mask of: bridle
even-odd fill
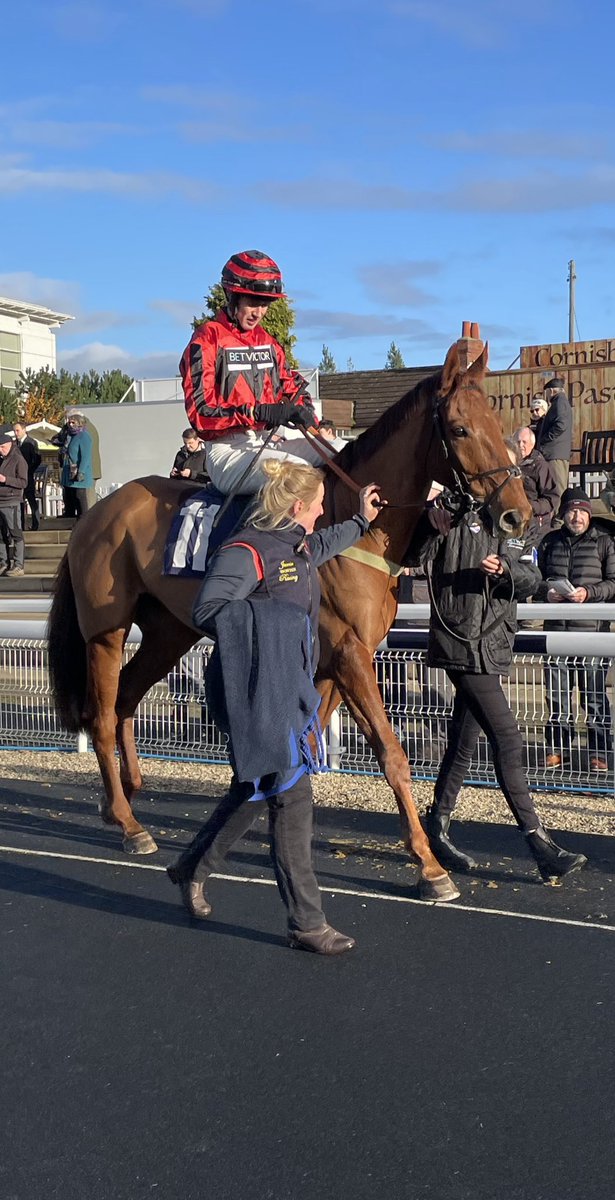
[[[512,478],[522,478],[522,473],[520,467],[511,463],[472,474],[468,474],[461,464],[450,442],[442,416],[441,407],[445,397],[438,397],[433,409],[434,427],[438,434],[443,452],[455,483],[453,495],[461,500],[464,512],[490,513],[491,507]],[[486,499],[480,500],[473,495],[470,487],[472,483],[495,476],[503,473],[504,477]]]
[[[440,396],[435,399],[433,407],[433,430],[439,437],[442,450],[455,484],[453,496],[460,501],[459,508],[466,512],[489,513],[491,508],[511,478],[521,478],[521,471],[519,466],[511,464],[493,467],[485,471],[469,474],[465,471],[453,449],[442,416],[441,408],[445,398]],[[318,432],[316,428],[312,427],[308,430],[301,430],[307,441],[314,447],[329,469],[343,481],[355,494],[359,494],[361,488],[335,461],[332,455],[330,445]],[[504,477],[487,499],[479,500],[473,495],[470,487],[472,483],[503,473]],[[419,508],[423,510],[425,502],[397,503],[390,501],[380,507],[395,509]]]

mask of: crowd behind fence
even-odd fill
[[[544,730],[548,715],[545,693],[545,670],[548,666],[586,674],[586,681],[598,672],[606,673],[607,695],[612,699],[614,676],[615,634],[557,634],[523,633],[518,636],[511,675],[504,686],[523,735],[529,783],[535,787],[613,792],[612,751],[607,772],[592,772],[587,745],[585,717],[574,691],[571,708],[559,716],[572,736],[572,755],[558,770],[547,770]],[[396,628],[376,654],[375,667],[381,693],[395,732],[406,750],[416,777],[435,778],[445,746],[452,707],[452,688],[444,672],[426,667],[426,632]],[[62,730],[54,709],[47,672],[47,649],[42,622],[0,621],[0,746],[75,750],[75,736]],[[203,641],[197,644],[168,676],[149,691],[139,707],[136,719],[136,735],[139,752],[170,758],[221,763],[227,760],[224,736],[214,727],[205,700],[205,671],[211,647]],[[329,761],[333,769],[357,773],[376,773],[377,760],[343,705],[328,730]],[[482,736],[468,781],[483,784],[495,783],[490,751]],[[402,606],[401,615],[425,618],[427,606]],[[542,616],[545,606],[520,606],[520,615]],[[615,606],[600,605],[601,616],[615,620]],[[126,657],[136,652],[136,641],[128,643]],[[597,606],[584,606],[588,620]]]

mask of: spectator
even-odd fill
[[[529,425],[533,432],[537,443],[544,418],[549,408],[548,403],[543,396],[535,396],[532,400],[530,406],[530,412],[531,416]]]
[[[85,427],[85,419],[82,414],[72,413],[67,420],[68,436],[63,445],[63,461],[61,483],[63,490],[65,516],[79,518],[91,507],[91,497],[94,485],[92,465],[92,437]]]
[[[39,527],[39,513],[35,487],[35,472],[42,462],[37,441],[28,434],[26,427],[22,422],[15,422],[13,428],[17,444],[27,464],[28,470],[28,480],[21,506],[21,515],[22,529],[26,528],[26,507],[29,506],[31,515],[31,529],[36,531]]]
[[[8,426],[0,427],[0,574],[9,577],[19,577],[24,575],[24,539],[21,521],[21,503],[28,480],[28,469],[26,461],[16,445],[12,431]]]
[[[551,466],[537,448],[535,435],[530,427],[522,427],[515,432],[514,439],[520,451],[520,464],[525,491],[532,508],[533,516],[529,532],[535,546],[549,532],[557,507],[557,489]]]
[[[192,428],[188,428],[182,433],[183,445],[177,453],[170,473],[171,477],[180,477],[202,483],[206,483],[208,479],[205,463],[205,450],[197,434]]]
[[[341,450],[346,444],[346,439],[337,436],[334,422],[328,419],[320,422],[318,426],[318,431],[324,438],[332,443],[335,450]]]
[[[549,404],[549,408],[542,422],[537,439],[537,447],[551,466],[555,480],[558,501],[568,486],[568,477],[572,443],[572,409],[564,388],[564,380],[555,376],[545,386],[544,395]]]
[[[561,508],[564,526],[549,533],[539,546],[539,567],[544,580],[535,598],[554,604],[580,605],[586,602],[607,602],[615,599],[615,545],[611,535],[592,520],[591,500],[580,486],[564,491]],[[544,674],[549,717],[545,731],[547,752],[546,767],[557,770],[571,754],[574,725],[572,694],[576,681],[581,705],[586,714],[588,747],[591,767],[596,772],[608,771],[612,761],[610,742],[610,714],[606,690],[606,676],[609,660],[596,655],[573,665],[549,666]],[[585,630],[608,629],[608,622],[587,622],[573,618],[545,621],[545,630]],[[568,581],[571,590],[564,595],[565,585],[560,581]]]

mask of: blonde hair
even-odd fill
[[[314,499],[319,487],[324,481],[323,472],[311,466],[296,463],[267,460],[262,464],[261,470],[270,477],[259,492],[249,516],[250,523],[263,530],[270,530],[287,527],[294,523],[292,512],[293,505],[299,500],[308,506]]]

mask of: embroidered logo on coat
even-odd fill
[[[293,560],[282,560],[279,565],[278,581],[282,583],[298,582],[298,576],[296,564]]]

